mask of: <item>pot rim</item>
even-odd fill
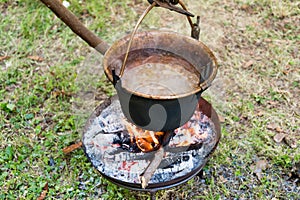
[[[215,79],[218,69],[218,65],[217,60],[213,53],[203,42],[187,36],[171,31],[152,30],[148,31],[140,31],[135,34],[133,38],[133,40],[141,36],[147,36],[148,34],[155,35],[174,35],[172,36],[178,39],[176,40],[184,39],[189,41],[189,43],[200,46],[208,55],[210,58],[214,66],[212,69],[212,72],[208,78],[204,82],[200,83],[198,87],[192,91],[187,92],[185,93],[170,95],[156,95],[146,94],[128,89],[129,88],[122,87],[123,89],[132,94],[142,97],[150,99],[157,99],[164,100],[181,98],[189,96],[205,90],[210,86],[212,81]],[[120,39],[114,42],[106,52],[103,59],[103,65],[104,71],[108,79],[113,83],[113,79],[111,71],[108,66],[108,57],[109,59],[113,55],[115,51],[120,45],[125,43],[129,41],[131,34],[127,34],[129,35],[126,35]]]

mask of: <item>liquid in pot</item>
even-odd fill
[[[188,93],[193,91],[199,87],[199,73],[194,69],[192,65],[185,60],[171,53],[160,50],[153,50],[149,49],[147,50],[141,50],[145,52],[130,52],[131,55],[127,61],[125,70],[123,75],[121,78],[123,87],[129,90],[137,92],[144,94],[162,96],[178,95]]]

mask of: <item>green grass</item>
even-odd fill
[[[250,0],[197,2],[186,0],[188,7],[196,14],[201,15],[202,25],[201,40],[208,45],[217,56],[220,65],[218,76],[213,85],[204,95],[213,104],[217,111],[224,119],[222,126],[222,138],[216,151],[204,169],[203,177],[196,177],[181,186],[158,192],[159,199],[231,199],[235,198],[254,199],[299,199],[300,185],[290,178],[291,169],[300,161],[300,112],[299,108],[300,80],[300,60],[298,54],[300,30],[299,26],[300,16],[299,2],[295,1]],[[48,188],[47,199],[149,199],[149,195],[124,189],[113,184],[102,178],[91,165],[81,148],[68,155],[63,155],[62,148],[81,140],[81,127],[92,110],[115,91],[105,78],[101,66],[102,56],[89,47],[40,2],[27,0],[16,1],[8,0],[0,0],[0,56],[10,56],[0,63],[0,199],[35,199],[40,196],[47,182]],[[147,5],[147,1],[116,1],[80,1],[70,0],[70,10],[76,14],[86,26],[110,44],[118,38],[131,31],[140,13]],[[188,35],[189,27],[184,17],[156,8],[157,13],[150,13],[143,23],[141,29],[162,27]],[[292,148],[284,142],[278,144],[273,140],[276,130],[268,129],[268,124],[275,124],[297,143],[297,148]],[[258,160],[267,160],[268,166],[262,173],[262,179],[258,180],[252,168]],[[84,99],[90,90],[96,98],[89,102]],[[253,61],[252,66],[244,67],[249,60]],[[29,56],[39,56],[42,60],[33,59]],[[288,192],[295,184],[295,189]]]

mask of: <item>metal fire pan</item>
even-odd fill
[[[211,119],[214,124],[216,133],[216,143],[214,147],[204,160],[203,164],[198,167],[185,175],[177,178],[170,181],[159,183],[149,184],[144,190],[141,186],[141,184],[135,183],[130,183],[119,180],[108,176],[102,173],[97,170],[102,176],[113,183],[125,188],[132,190],[148,192],[157,192],[155,191],[166,189],[177,186],[186,182],[191,179],[199,173],[203,168],[217,147],[221,136],[221,129],[219,119],[217,114],[211,104],[201,97],[198,104],[199,110],[209,118]],[[84,129],[84,134],[88,127],[99,114],[112,102],[112,98],[117,98],[113,97],[108,99],[98,106],[88,120]],[[83,148],[86,155],[91,163],[93,162],[90,157],[87,153],[86,147],[83,142]],[[83,133],[83,138],[85,137]]]

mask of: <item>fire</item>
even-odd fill
[[[157,132],[145,130],[136,126],[124,119],[124,123],[128,132],[130,135],[131,143],[134,143],[134,139],[139,149],[144,152],[149,152],[158,149],[161,145],[160,141],[164,134],[164,132]]]

